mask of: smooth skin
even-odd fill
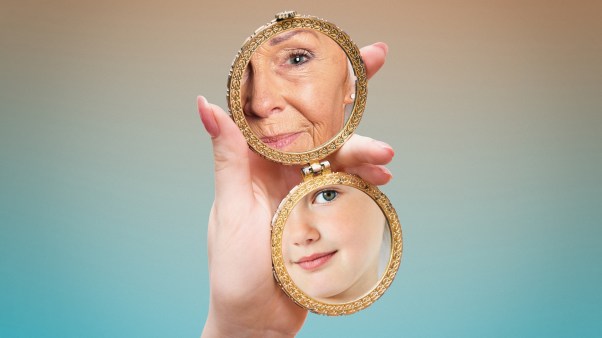
[[[377,203],[367,194],[356,188],[342,185],[323,186],[306,195],[297,203],[288,216],[282,238],[282,252],[285,266],[293,282],[306,294],[322,302],[338,304],[357,300],[376,286],[378,281],[379,254],[383,245],[383,237],[386,221],[385,216]],[[318,259],[308,263],[302,260],[316,255],[325,256],[329,254],[327,259]]]
[[[197,100],[199,113],[204,126],[211,138],[213,147],[215,178],[215,199],[211,211],[208,226],[208,251],[210,286],[210,300],[208,316],[201,337],[294,337],[301,328],[308,312],[291,301],[276,283],[272,274],[270,242],[270,223],[278,205],[292,187],[301,182],[298,166],[287,166],[265,160],[250,150],[241,132],[231,118],[218,106],[209,103],[200,95]],[[356,174],[372,184],[379,185],[387,183],[391,178],[391,173],[383,166],[392,160],[394,153],[388,144],[355,134],[335,153],[328,158],[334,170]],[[388,47],[383,43],[377,43],[360,49],[366,67],[368,78],[375,74],[384,63]]]

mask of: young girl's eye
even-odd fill
[[[338,194],[335,190],[325,190],[320,192],[316,195],[314,199],[314,203],[321,204],[330,202],[336,198]]]

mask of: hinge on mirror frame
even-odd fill
[[[331,164],[327,161],[323,161],[321,162],[315,161],[302,168],[302,170],[303,180],[306,181],[314,177],[318,176],[322,174],[329,173],[331,172],[330,165]]]
[[[298,15],[296,11],[288,10],[290,11],[285,11],[277,13],[275,16],[276,21],[281,21],[286,19],[293,18]]]

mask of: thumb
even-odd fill
[[[222,201],[230,204],[245,197],[252,198],[253,195],[251,182],[248,149],[246,142],[242,134],[234,122],[219,106],[208,103],[206,99],[202,96],[197,96],[197,103],[200,117],[206,130],[211,137],[213,146],[215,179],[215,203],[218,204]]]
[[[388,51],[388,46],[382,42],[377,43],[361,48],[360,53],[366,67],[367,78],[369,79],[384,65],[385,61]]]

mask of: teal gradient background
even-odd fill
[[[404,257],[397,278],[382,299],[357,315],[334,318],[310,315],[298,337],[601,337],[602,333],[602,61],[602,4],[598,1],[371,1],[364,3],[312,1],[285,4],[279,1],[229,2],[174,1],[26,1],[2,2],[0,19],[0,337],[194,337],[200,335],[208,308],[206,225],[213,194],[211,146],[195,109],[197,93],[225,108],[225,83],[231,61],[245,38],[280,10],[291,9],[329,19],[347,31],[360,46],[383,40],[390,48],[386,65],[369,83],[368,106],[358,133],[389,142],[397,152],[390,167],[395,179],[383,189],[396,207],[404,230]]]

